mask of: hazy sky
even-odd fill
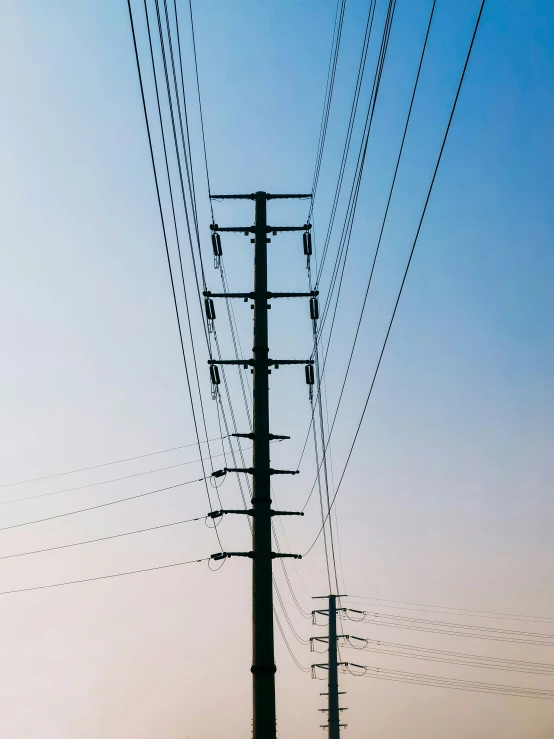
[[[337,504],[345,589],[350,594],[553,617],[554,327],[554,150],[554,6],[546,0],[488,0],[436,185],[377,383]],[[125,0],[3,0],[0,30],[0,157],[2,463],[1,485],[192,443],[195,437],[173,309]],[[56,589],[0,596],[0,733],[3,739],[185,739],[244,738],[251,728],[250,562],[232,559],[216,574],[202,564]],[[213,192],[303,192],[311,185],[335,11],[335,0],[195,0],[194,7],[210,171]],[[350,379],[333,437],[332,459],[335,482],[342,470],[403,273],[478,9],[478,0],[438,0],[421,85]],[[328,369],[327,399],[333,414],[386,201],[432,1],[398,0],[368,153]],[[350,736],[423,739],[545,739],[554,735],[554,703],[344,677]],[[206,557],[218,549],[214,535],[201,521],[91,545],[0,561],[0,592]],[[0,557],[204,515],[209,504],[199,483],[91,512],[0,532]],[[348,0],[333,104],[314,218],[317,243],[323,243],[347,125],[369,0]],[[1,528],[197,479],[202,468],[196,463],[117,482],[1,506]],[[297,669],[276,633],[279,737],[320,737],[324,686]],[[284,367],[272,375],[272,431],[293,437],[274,448],[274,466],[296,466],[310,415],[302,369]],[[199,459],[192,446],[130,463],[0,489],[0,504]],[[350,633],[443,649],[554,663],[554,648],[497,644],[351,625]],[[209,251],[209,212],[192,72],[187,2],[179,0],[200,220],[210,289],[221,289]],[[389,658],[362,652],[349,658],[394,669],[554,690],[554,678]],[[309,356],[311,331],[305,303],[282,302],[270,314],[272,356]],[[299,235],[279,235],[270,244],[270,290],[306,290],[307,279]],[[289,574],[303,610],[328,589],[320,545]],[[229,282],[233,290],[250,289],[252,260],[250,241],[241,235],[223,238]],[[209,435],[220,436],[193,293],[192,266],[185,256]],[[309,450],[297,478],[276,484],[277,501],[289,511],[303,504],[314,478],[314,457]],[[302,520],[286,521],[285,550],[305,552],[319,529],[315,497]],[[158,157],[160,152],[142,1],[133,4]],[[320,632],[295,609],[279,565],[275,574],[294,627],[303,640]],[[219,224],[250,224],[251,203],[214,204]],[[303,203],[269,204],[273,223],[302,224],[308,212]],[[225,519],[220,529],[225,548],[248,549],[245,521]],[[239,301],[235,307],[243,350],[251,351],[251,310]],[[496,627],[554,633],[554,624],[488,620]],[[359,110],[366,108],[378,45],[372,40]],[[224,506],[241,505],[236,481],[228,479],[220,490]],[[283,623],[291,648],[304,667],[314,658]],[[217,308],[223,355],[233,356],[223,305]],[[247,424],[236,377],[231,387],[240,429]],[[333,257],[345,206],[342,200],[331,245]],[[386,2],[378,0],[376,22],[381,28]],[[356,154],[362,130],[357,122],[351,154]]]

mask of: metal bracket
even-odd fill
[[[290,436],[273,434],[269,433],[268,437],[270,441],[275,440],[287,440],[291,438]],[[229,435],[234,437],[247,438],[253,441],[254,437],[254,433],[233,433]]]
[[[284,298],[307,297],[316,297],[320,292],[316,290],[317,291],[303,292],[267,292],[267,298],[270,299]]]
[[[247,235],[251,233],[256,233],[256,226],[234,227],[221,227],[216,224],[211,224],[210,229],[215,231],[224,232],[230,232],[243,233]],[[269,234],[270,233],[300,231],[305,231],[311,229],[311,224],[305,224],[301,226],[267,226],[265,231]]]
[[[326,609],[321,609],[319,610],[313,610],[311,613],[312,616],[316,614],[328,615],[330,610]],[[336,612],[342,611],[340,612],[345,612],[353,609],[349,609],[344,607],[342,608],[336,608]]]
[[[316,668],[328,669],[329,666],[328,663],[317,663],[311,665],[312,671],[315,667]],[[337,666],[348,666],[349,664],[353,664],[354,663],[344,662],[337,662]],[[360,667],[359,665],[355,665],[356,666]]]
[[[219,552],[211,555],[210,559],[216,560],[220,560],[233,557],[245,557],[253,559],[254,557],[254,552],[250,551],[251,552]],[[279,553],[271,552],[271,559],[282,558],[288,558],[301,559],[303,555],[295,554],[283,553]]]
[[[255,200],[260,193],[253,193],[249,194],[236,194],[218,195],[210,194],[209,197],[213,200],[236,199],[242,199]],[[312,198],[312,193],[306,194],[276,194],[264,193],[266,200],[279,199],[307,199]]]
[[[268,291],[265,296],[265,299],[291,298],[298,297],[315,297],[319,295],[319,290],[314,290],[309,292],[272,292]],[[235,293],[216,293],[206,290],[203,293],[204,297],[213,298],[241,298],[245,300],[255,300],[255,292]]]
[[[221,477],[230,472],[240,473],[255,474],[255,468],[230,468],[226,467],[221,470],[214,471],[211,476],[214,477]],[[281,474],[287,474],[294,475],[299,474],[299,470],[277,470],[270,467],[269,472],[270,475]]]
[[[254,513],[253,509],[228,509],[226,510],[219,510],[210,512],[207,516],[213,519],[218,518],[226,514],[234,514],[253,515]]]
[[[245,368],[249,366],[254,366],[254,359],[220,360],[211,359],[207,361],[209,365],[243,365]],[[297,365],[295,364],[314,365],[314,359],[302,360],[288,360],[270,359],[268,358],[265,362],[268,366],[273,365]]]
[[[213,519],[221,517],[226,514],[250,515],[251,516],[255,515],[254,509],[226,509],[222,510],[211,511],[207,516]],[[270,515],[273,516],[277,515],[284,516],[304,516],[304,512],[293,512],[285,511],[271,510]]]
[[[254,299],[255,295],[254,292],[244,293],[214,293],[207,290],[203,292],[204,297],[217,298],[242,298],[245,300]]]

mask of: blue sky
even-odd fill
[[[337,504],[345,581],[350,593],[492,610],[553,615],[552,581],[554,349],[553,155],[554,7],[546,1],[488,0],[433,194],[374,393]],[[125,1],[106,3],[28,0],[5,8],[0,40],[4,116],[0,119],[2,280],[2,481],[8,483],[195,441],[175,322]],[[216,575],[203,566],[80,587],[3,598],[5,684],[0,724],[2,736],[44,739],[107,736],[141,739],[163,732],[170,738],[220,736],[222,707],[229,737],[244,736],[250,726],[250,574],[247,564],[231,561]],[[335,10],[332,0],[268,2],[209,0],[194,3],[199,68],[213,192],[304,192],[311,187]],[[342,470],[410,249],[479,5],[438,0],[416,103],[350,380],[332,439],[334,481]],[[428,0],[398,1],[377,105],[327,372],[327,403],[333,415],[382,218],[431,4]],[[508,738],[542,739],[552,733],[554,715],[548,704],[350,679],[347,686],[351,731],[375,732],[392,739],[410,733],[415,737],[486,737],[494,730]],[[214,536],[200,524],[167,532],[0,563],[5,590],[200,557],[215,551]],[[3,532],[2,555],[204,514],[207,504],[202,486],[192,486],[94,514]],[[323,243],[344,141],[368,4],[365,0],[348,0],[336,84],[314,216],[316,244]],[[185,468],[2,508],[8,525],[196,478],[198,463]],[[310,414],[302,370],[283,368],[272,375],[272,431],[294,437],[274,450],[275,467],[296,465]],[[318,736],[319,684],[296,670],[278,638],[278,711],[282,735]],[[185,2],[179,2],[201,233],[210,289],[221,288],[209,252],[209,212]],[[271,350],[274,355],[304,357],[311,350],[307,306],[283,301],[270,312]],[[4,500],[58,490],[198,458],[194,447],[131,465],[2,490]],[[306,290],[307,279],[298,235],[281,235],[270,246],[270,290]],[[243,235],[222,239],[231,289],[250,289],[251,245]],[[315,474],[310,450],[300,476],[275,490],[283,509],[303,503]],[[305,518],[286,526],[291,551],[305,551],[319,528],[314,500]],[[320,547],[297,567],[312,596],[327,589]],[[133,3],[149,108],[157,132],[142,2]],[[251,203],[214,204],[218,224],[249,224]],[[307,203],[270,203],[272,222],[302,224]],[[218,437],[217,418],[209,394],[206,353],[198,337],[197,346],[210,434]],[[224,521],[226,547],[244,549],[248,534],[244,522]],[[251,311],[238,301],[235,307],[243,349],[250,351]],[[371,43],[359,113],[365,110],[378,47],[376,34]],[[217,308],[223,354],[233,351],[222,307]],[[361,131],[357,120],[344,185],[349,187]],[[221,491],[225,505],[239,505],[238,487],[229,479]],[[287,599],[293,621],[304,638],[314,632]],[[552,663],[551,655],[520,648],[510,655]],[[346,203],[343,195],[330,248],[333,258]],[[239,425],[246,422],[235,377],[232,382]],[[312,606],[293,569],[294,586],[308,611]],[[308,664],[312,655],[290,638],[300,662]],[[377,1],[376,30],[382,27],[385,3]],[[188,286],[193,291],[190,259],[185,255]],[[193,307],[193,328],[199,334],[199,318]],[[160,169],[160,139],[154,135]]]

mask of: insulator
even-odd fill
[[[314,384],[314,374],[313,365],[309,364],[305,365],[305,372],[306,382],[309,386]]]
[[[308,256],[312,255],[312,245],[311,232],[308,231],[303,233],[303,240],[304,254]]]
[[[210,365],[210,378],[213,385],[219,385],[220,383],[220,379],[219,370],[217,366],[218,365]]]
[[[316,297],[312,297],[311,299],[310,297],[310,318],[313,320],[317,320],[319,317],[319,313],[318,300]]]
[[[211,298],[205,298],[205,309],[206,317],[208,321],[213,321],[216,317],[214,302]]]
[[[212,242],[213,252],[215,257],[221,257],[222,255],[221,239],[219,233],[212,233]]]

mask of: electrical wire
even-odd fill
[[[471,54],[485,3],[486,0],[482,0],[480,8],[456,93],[443,139],[425,201],[401,284],[376,367],[356,431],[331,504],[333,505],[341,486],[363,421],[385,350],[412,260],[431,195],[448,136]],[[321,530],[306,553],[310,552],[321,534]]]
[[[319,323],[318,336],[320,340],[333,296],[337,277],[340,271],[339,289],[336,296],[332,322],[322,364],[321,377],[323,377],[326,369],[331,337],[333,332],[349,248],[352,231],[371,131],[373,119],[389,42],[396,4],[395,0],[389,0],[378,59],[374,75],[370,97],[367,109],[362,137],[344,221],[328,293]],[[324,248],[324,254],[317,271],[316,288],[318,287],[322,272],[326,253]],[[306,448],[305,442],[297,468],[300,464]],[[311,429],[308,428],[307,438]],[[342,262],[342,271],[340,266]]]
[[[143,454],[132,457],[98,464],[87,467],[75,469],[35,478],[31,478],[15,482],[0,484],[0,488],[23,485],[27,483],[40,481],[96,469],[136,460],[195,446],[197,446],[197,442],[192,443]],[[216,437],[209,440],[212,441],[219,441],[221,437]]]
[[[67,586],[87,583],[104,580],[112,579],[120,577],[151,572],[173,568],[195,563],[200,563],[205,561],[209,562],[210,557],[200,559],[187,561],[128,571],[100,576],[81,579],[25,588],[0,591],[0,596],[29,592]]]
[[[180,186],[193,268],[202,318],[202,305],[195,255],[186,198],[180,153],[174,114],[172,93],[168,70],[160,11],[159,0],[155,0],[156,11],[160,43],[173,137]],[[189,305],[184,272],[180,241],[176,239],[178,258],[191,346],[201,414],[206,439],[209,438],[198,371],[198,366]],[[184,155],[189,186],[189,194],[192,202],[191,182],[188,167],[179,93],[176,74],[167,4],[166,0],[164,0],[165,14],[176,99],[176,105],[180,128]],[[144,4],[150,44],[151,38],[146,0],[144,0]],[[208,442],[208,453],[211,458],[211,450]],[[209,496],[208,486],[206,482],[206,490]],[[206,332],[204,320],[201,321]],[[163,130],[163,122],[159,123]],[[168,179],[170,179],[169,168],[168,170]],[[213,472],[213,463],[210,464]]]
[[[396,0],[389,0],[382,36],[381,43],[364,124],[364,127],[348,202],[347,209],[334,265],[328,294],[320,323],[319,333],[322,333],[332,297],[341,262],[346,260],[348,253],[351,235],[367,153],[377,101],[381,83],[396,6]],[[316,288],[319,286],[325,262],[326,252],[324,251],[316,280]]]
[[[356,674],[347,667],[347,671],[355,677],[369,677],[392,680],[434,687],[448,688],[458,690],[501,695],[516,697],[550,700],[554,700],[554,691],[536,689],[517,686],[503,685],[449,678],[425,674],[408,672],[368,666],[351,665],[365,670],[363,674]]]
[[[131,4],[131,0],[127,0],[128,9],[139,82],[145,122],[146,127],[157,198],[168,267],[181,348],[193,418],[200,456],[202,456],[200,439],[191,388],[185,351],[178,306],[175,285],[171,263],[168,240],[163,209],[151,133],[141,69]],[[207,482],[206,491],[210,510],[213,510]],[[216,528],[215,532],[221,551],[224,551],[220,540],[219,533]]]
[[[200,459],[180,463],[133,474],[112,479],[88,484],[71,488],[67,488],[62,490],[39,494],[22,498],[7,500],[9,501],[0,501],[0,506],[15,503],[52,496],[68,492],[72,492],[115,482],[121,481],[176,468],[200,462]],[[216,458],[226,456],[223,454],[216,454],[211,457]],[[253,447],[246,447],[243,449],[249,449]],[[205,460],[210,458],[203,458]]]
[[[0,560],[10,559],[14,558],[60,550],[74,547],[96,543],[119,538],[180,525],[205,519],[205,515],[199,517],[177,521],[146,528],[116,534],[78,542],[35,550],[5,555],[0,555]]]
[[[306,639],[300,636],[296,630],[287,611],[281,595],[275,578],[273,578],[273,586],[277,595],[277,597],[286,620],[292,633],[295,638],[301,645],[306,646],[309,644],[309,640]]]
[[[458,624],[450,624],[443,626],[434,626],[430,624],[405,623],[400,623],[383,619],[376,620],[356,619],[356,623],[364,623],[379,626],[429,633],[490,641],[526,644],[534,646],[541,646],[554,647],[554,642],[551,635],[532,634],[530,638],[521,638],[516,635],[512,636],[508,634],[496,634],[493,632],[479,631],[469,631],[457,628]]]
[[[393,656],[410,658],[428,661],[453,664],[457,665],[534,674],[554,674],[554,664],[539,663],[463,653],[422,647],[372,639],[365,639],[349,636],[346,642],[346,646],[359,651],[366,651]],[[363,642],[363,646],[357,646],[350,641],[353,640]]]
[[[432,6],[420,58],[402,138],[391,185],[376,247],[361,309],[357,324],[354,338],[341,388],[335,410],[331,427],[332,431],[341,405],[354,354],[371,285],[390,206],[396,182],[412,111],[417,90],[435,8],[436,0],[434,0]],[[331,327],[328,338],[325,360],[325,366],[333,332],[346,260],[345,256],[339,287],[337,294]]]
[[[361,53],[356,82],[350,113],[336,187],[330,213],[324,245],[321,268],[322,269],[326,258],[340,197],[344,175],[350,147],[351,141],[361,90],[367,59],[368,50],[372,32],[376,5],[376,0],[371,0],[369,5]],[[316,268],[316,275],[320,274],[319,269]]]
[[[453,628],[453,627],[470,631],[479,631],[513,635],[518,635],[532,637],[547,637],[554,640],[554,634],[546,634],[538,632],[531,632],[487,626],[482,626],[474,624],[469,624],[446,622],[420,618],[394,615],[367,611],[369,612],[362,612],[363,616],[362,620],[372,619],[371,623],[379,623],[373,620],[383,617],[390,620],[395,621],[414,623]],[[346,613],[352,612],[359,613],[353,609],[347,609]],[[353,619],[352,620],[359,621],[359,619]]]
[[[320,130],[312,188],[312,195],[308,220],[310,222],[313,210],[314,201],[316,196],[319,177],[323,155],[330,112],[339,53],[346,2],[346,0],[337,0],[337,6],[335,14],[335,20],[333,32],[333,38],[329,63],[325,95]]]
[[[533,616],[503,612],[469,609],[446,606],[431,605],[424,603],[408,601],[402,601],[355,595],[348,597],[348,600],[364,600],[382,603],[391,603],[396,605],[389,607],[400,610],[409,610],[418,611],[419,609],[410,607],[406,608],[404,606],[421,606],[421,612],[429,612],[446,613],[453,612],[458,615],[463,614],[471,617],[486,618],[492,618],[500,620],[510,620],[534,622],[554,622],[554,617],[538,616]]]
[[[211,199],[211,189],[209,173],[207,153],[205,131],[202,106],[200,88],[197,55],[192,4],[192,0],[189,0],[189,7],[191,30],[195,68],[196,82],[199,108],[204,157],[206,177],[208,193],[208,198],[213,222],[215,221],[214,216],[213,205]]]
[[[31,521],[0,527],[0,531],[4,531],[21,527],[49,521],[95,510],[120,503],[138,499],[169,490],[174,489],[197,482],[201,482],[206,478],[199,478],[174,485],[135,495],[80,509],[52,516],[42,518]]]
[[[307,673],[311,672],[310,668],[303,666],[296,657],[286,637],[279,618],[278,614],[274,608],[273,610],[275,619],[277,623],[280,632],[283,640],[288,651],[294,663],[302,672]]]
[[[320,505],[320,509],[323,531],[324,551],[329,589],[329,593],[339,592],[334,541],[332,527],[332,522],[329,518],[329,535],[334,575],[334,589],[331,579],[331,569],[329,557],[329,550],[325,525],[326,518],[324,513],[323,494],[321,480],[316,425],[313,420],[315,413],[312,388],[310,388],[310,399],[315,459],[317,474],[317,481]],[[315,317],[312,321],[313,349],[312,353],[315,358],[315,373],[319,418],[319,427],[322,449],[326,448],[322,408],[321,387],[321,378],[319,364],[319,350],[317,334],[317,322]],[[324,479],[327,507],[329,512],[329,485],[326,459],[324,455],[322,462],[324,471]],[[312,293],[311,263],[308,255],[307,265],[309,293]]]

